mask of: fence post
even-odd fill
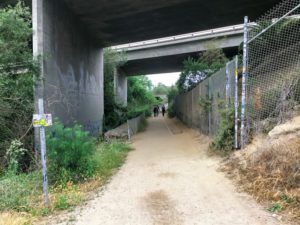
[[[46,127],[42,126],[39,128],[40,132],[40,137],[41,159],[42,165],[43,183],[43,188],[45,205],[47,208],[49,204],[48,191],[48,181],[47,174],[46,155],[46,143],[45,132],[45,128]],[[42,98],[38,99],[38,110],[40,115],[43,115],[44,113],[44,103]]]
[[[230,86],[229,71],[229,63],[230,62],[226,63],[225,76],[226,74],[226,90],[225,95],[226,107],[227,109],[230,103],[229,102],[230,90]]]
[[[241,115],[241,148],[243,148],[245,147],[246,137],[246,120],[245,114],[246,112],[246,104],[247,86],[248,66],[248,18],[246,15],[244,18],[244,33],[243,52],[243,66],[242,85],[242,96]]]
[[[235,148],[237,149],[239,148],[238,139],[238,108],[239,104],[238,87],[238,56],[236,56],[235,59],[235,100],[234,104],[235,108]]]
[[[130,130],[130,126],[128,118],[127,121],[127,126],[128,138],[129,142],[131,138]]]
[[[211,122],[212,118],[210,117],[212,117],[211,113],[212,115],[213,106],[211,105],[211,109],[209,110],[208,117],[209,132],[209,136],[213,136],[211,135],[212,131],[211,126]],[[208,86],[207,88],[208,98],[209,102],[211,98],[210,92],[210,88],[211,89],[210,85],[211,81],[210,83],[211,78],[209,76],[208,81]],[[214,103],[210,103],[212,104]]]

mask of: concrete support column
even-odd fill
[[[75,121],[80,124],[93,135],[97,135],[102,132],[102,125],[104,109],[103,86],[103,49],[91,37],[86,27],[69,8],[65,5],[64,1],[54,0],[32,0],[34,37],[33,42],[34,55],[41,55],[41,79],[36,88],[36,97],[43,97],[45,105],[45,113],[51,113],[56,118],[66,125],[72,125]]]
[[[119,104],[124,105],[122,106],[127,106],[127,77],[124,72],[119,69],[116,68],[114,74],[114,83],[115,97],[115,101]]]

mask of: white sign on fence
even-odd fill
[[[52,115],[50,114],[34,114],[33,117],[33,126],[36,127],[45,127],[52,126]]]

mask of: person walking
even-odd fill
[[[157,115],[157,106],[154,106],[153,110],[153,114],[155,118]]]
[[[162,113],[163,117],[164,117],[166,110],[164,105],[162,105]]]

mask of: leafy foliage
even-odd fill
[[[151,114],[151,109],[152,105],[157,104],[157,101],[154,96],[151,90],[152,88],[152,82],[145,76],[134,76],[128,78],[128,114],[127,114],[129,119],[137,116],[141,114],[141,113],[145,113],[145,116],[150,116]]]
[[[15,7],[11,7],[0,9],[0,165],[6,165],[9,163],[5,159],[6,151],[9,147],[12,140],[21,138],[25,148],[29,150],[33,149],[32,129],[30,130],[33,108],[33,95],[34,77],[37,73],[36,64],[32,58],[32,51],[30,45],[32,34],[30,9],[26,7],[20,1]],[[29,163],[31,159],[29,156],[32,153],[28,152],[26,161],[25,159],[20,167],[23,170],[29,167]]]
[[[232,150],[234,145],[234,109],[232,108],[228,108],[221,111],[221,119],[219,127],[217,132],[211,145],[211,149],[214,150],[224,153],[226,153]]]
[[[180,77],[177,83],[177,87],[180,93],[186,92],[192,89],[199,83],[222,68],[228,60],[225,55],[221,49],[215,49],[213,48],[204,52],[203,52],[201,56],[197,59],[189,58],[183,62],[184,68],[180,75]]]
[[[0,4],[0,8],[4,8],[10,6],[14,6],[20,1],[18,0],[1,0]],[[26,5],[27,6],[31,6],[31,0],[24,0],[24,1]]]
[[[154,95],[167,95],[169,91],[170,87],[167,86],[161,83],[158,83],[157,86],[154,87],[152,91]]]
[[[133,76],[128,78],[128,101],[129,105],[138,105],[142,103],[143,104],[152,104],[156,101],[151,91],[152,88],[152,84],[150,80],[145,76]]]
[[[27,149],[23,148],[23,144],[18,140],[13,140],[8,150],[7,149],[6,157],[8,158],[9,166],[9,171],[15,174],[17,173],[20,162],[20,161],[27,151]]]
[[[96,167],[95,162],[93,157],[96,150],[96,146],[95,139],[90,136],[88,132],[82,131],[81,125],[75,125],[69,128],[64,127],[60,122],[56,120],[47,135],[47,150],[49,161],[49,179],[52,183],[57,182],[61,182],[65,183],[69,181],[78,181],[92,176],[95,172]]]
[[[115,70],[126,62],[126,55],[123,53],[118,53],[112,49],[108,48],[104,52],[104,131],[111,129],[116,127],[125,121],[126,121],[126,108],[116,103],[115,99],[114,86],[114,76]]]
[[[168,99],[168,107],[167,112],[168,110],[168,115],[171,119],[172,118],[176,116],[174,103],[175,101],[175,99],[178,94],[178,90],[176,86],[171,86],[169,90],[167,95]]]
[[[199,104],[202,109],[203,109],[205,113],[209,113],[211,111],[212,107],[212,99],[209,98],[209,96],[206,96],[206,98],[204,98],[200,96],[199,100]]]

